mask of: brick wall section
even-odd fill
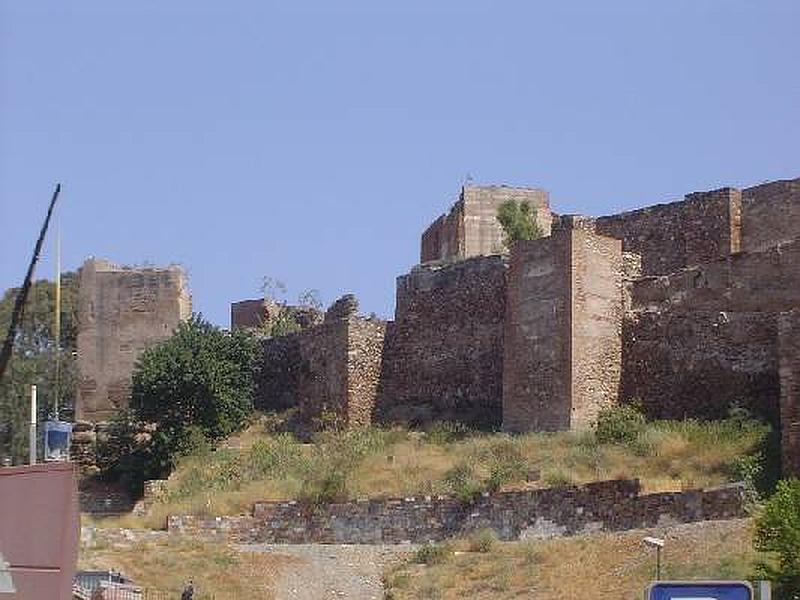
[[[657,205],[616,215],[597,218],[596,225],[598,233],[623,240],[623,251],[639,253],[642,257],[642,271],[644,275],[654,275],[667,274],[691,266],[719,258],[740,250],[740,232],[742,196],[740,191],[732,188],[724,188],[719,190],[689,194],[683,201]]]
[[[779,325],[780,369],[781,394],[780,407],[780,414],[782,449],[782,465],[784,475],[788,477],[800,477],[800,309],[781,316]]]
[[[654,418],[680,419],[688,417],[705,418],[725,418],[731,405],[738,404],[776,422],[779,390],[777,366],[777,326],[775,314],[760,312],[723,312],[716,310],[690,311],[650,311],[633,314],[625,321],[623,347],[623,370],[621,398],[625,401],[641,400],[648,415]]]
[[[421,241],[421,263],[442,260],[458,260],[471,257],[505,253],[502,230],[496,218],[498,208],[504,202],[510,200],[527,202],[537,209],[537,221],[545,235],[549,235],[552,217],[549,205],[549,196],[546,191],[532,188],[519,188],[504,186],[466,186],[462,189],[459,201],[455,203],[448,214],[440,217],[423,233]]]
[[[187,290],[185,274],[180,267],[156,268],[126,268],[101,260],[89,259],[81,267],[78,310],[79,326],[77,340],[79,380],[76,408],[76,419],[98,421],[113,417],[119,410],[128,406],[132,371],[136,360],[144,349],[171,336],[177,325],[191,315],[191,298]]]
[[[621,333],[623,309],[622,258],[621,241],[595,234],[592,219],[577,217],[559,217],[550,237],[517,244],[512,252],[508,277],[508,298],[505,328],[503,412],[503,429],[510,431],[550,431],[588,428],[601,409],[617,402],[621,364]]]
[[[500,421],[502,389],[503,323],[505,308],[505,259],[499,256],[473,258],[447,265],[432,263],[417,267],[397,280],[396,317],[387,334],[380,394],[376,414],[380,422],[400,422],[421,425],[437,420],[457,421],[481,428],[496,428]]]
[[[800,178],[791,180],[776,181],[745,189],[742,194],[742,251],[761,251],[778,244],[800,238]]]
[[[304,429],[310,428],[322,418],[336,418],[342,425],[355,426],[369,423],[375,402],[382,362],[382,354],[386,323],[357,316],[357,304],[352,296],[344,296],[329,309],[322,323],[301,332],[265,340],[255,408],[266,410],[280,410],[297,406],[300,427]]]
[[[192,535],[244,543],[361,543],[366,544],[439,541],[489,526],[503,540],[571,535],[599,531],[615,531],[744,516],[742,484],[735,484],[714,489],[640,495],[638,480],[618,480],[594,483],[583,486],[500,493],[481,497],[471,504],[465,504],[453,498],[439,497],[369,500],[327,505],[313,509],[294,502],[265,502],[255,504],[252,516],[206,518],[177,516],[168,518],[168,530],[174,534]]]

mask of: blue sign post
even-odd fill
[[[753,600],[753,589],[747,582],[658,582],[650,585],[647,590],[646,599],[651,600]]]

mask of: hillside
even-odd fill
[[[538,434],[515,436],[472,432],[446,425],[425,433],[396,429],[364,429],[346,433],[322,433],[312,444],[302,444],[289,434],[274,432],[265,418],[259,418],[249,429],[215,450],[203,447],[180,460],[163,493],[144,521],[125,519],[132,525],[162,528],[167,514],[221,515],[247,512],[254,501],[296,499],[316,503],[354,498],[449,494],[464,497],[483,491],[553,486],[606,479],[638,477],[645,492],[666,491],[714,485],[741,478],[744,458],[757,452],[768,430],[761,425],[736,419],[708,423],[660,421],[646,424],[631,438],[621,443],[602,443],[594,432]]]
[[[429,565],[418,563],[419,554],[386,575],[387,597],[394,600],[417,599],[503,599],[527,597],[543,600],[590,597],[594,600],[640,599],[644,587],[654,578],[655,556],[641,541],[646,535],[658,535],[666,539],[663,561],[663,579],[743,579],[750,576],[756,555],[752,550],[750,520],[732,520],[680,525],[668,529],[642,530],[541,541],[527,541],[503,543],[474,539],[454,542]]]

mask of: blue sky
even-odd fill
[[[90,254],[125,263],[182,263],[189,271],[196,310],[226,326],[230,301],[256,296],[263,275],[286,282],[290,300],[309,287],[319,289],[326,304],[345,292],[357,293],[363,311],[392,315],[395,278],[418,261],[420,231],[452,203],[468,173],[477,182],[548,188],[555,211],[606,214],[680,197],[687,192],[800,176],[800,35],[800,2],[675,0],[667,2],[501,2],[257,1],[141,0],[126,2],[70,0],[0,1],[0,289],[20,284],[54,182],[65,184],[59,215],[65,268],[74,269]],[[49,241],[38,274],[52,276],[53,237]]]

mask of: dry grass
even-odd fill
[[[293,559],[287,557],[262,553],[248,553],[238,552],[226,546],[185,539],[170,538],[161,540],[123,544],[96,544],[82,547],[78,567],[85,570],[100,570],[113,569],[132,579],[137,585],[150,589],[173,594],[177,598],[188,580],[194,580],[197,599],[229,600],[256,599],[270,600],[274,598],[273,585],[281,568]]]
[[[458,598],[506,598],[573,599],[590,597],[594,600],[638,599],[648,582],[653,580],[655,557],[641,542],[645,535],[666,536],[667,543],[664,554],[664,578],[719,579],[742,579],[750,575],[756,556],[752,550],[750,524],[747,519],[676,526],[667,530],[644,530],[552,540],[494,543],[489,552],[469,552],[470,540],[461,540],[451,546],[454,552],[446,562],[429,565],[410,563],[394,569],[387,576],[387,598],[398,600],[417,598],[441,599]]]
[[[154,506],[151,514],[143,520],[129,517],[108,522],[113,526],[162,528],[168,514],[222,515],[246,512],[256,500],[309,499],[314,502],[366,497],[396,497],[470,492],[454,488],[453,470],[468,474],[469,485],[483,489],[544,487],[616,478],[640,478],[645,492],[666,491],[717,485],[735,478],[734,465],[742,457],[755,452],[767,430],[757,425],[726,421],[711,423],[683,422],[658,422],[647,425],[632,445],[600,444],[593,433],[545,433],[516,436],[464,432],[436,431],[425,434],[400,430],[365,429],[345,434],[324,434],[313,444],[302,444],[288,434],[269,433],[260,423],[239,434],[215,452],[183,458],[170,479],[168,495]]]

